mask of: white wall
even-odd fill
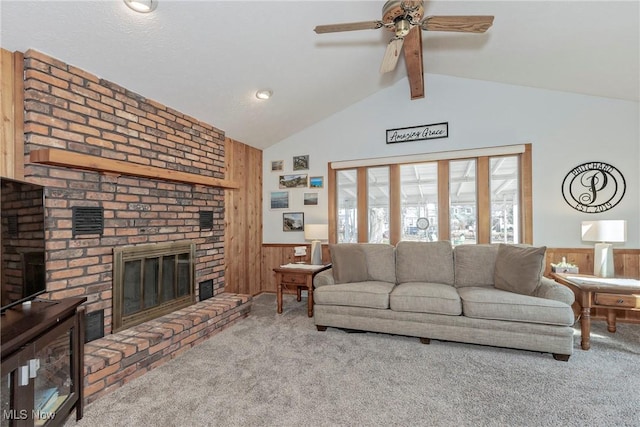
[[[269,204],[270,191],[278,190],[278,174],[270,171],[271,160],[285,160],[285,173],[292,173],[292,156],[310,154],[310,176],[327,175],[327,163],[331,161],[348,160],[527,143],[532,143],[533,161],[534,244],[556,247],[590,247],[591,243],[583,243],[580,238],[580,224],[582,220],[610,219],[626,219],[628,223],[628,242],[620,247],[640,248],[640,103],[437,75],[425,74],[426,99],[410,101],[408,83],[405,79],[269,148],[264,151],[264,243],[304,242],[303,233],[282,232],[282,210],[271,210]],[[625,196],[616,207],[601,214],[587,214],[576,211],[564,201],[561,189],[563,178],[574,166],[590,161],[601,161],[617,167],[625,177],[627,189]],[[449,138],[387,145],[385,139],[385,129],[436,123],[449,122]],[[305,223],[328,222],[326,186],[320,192],[319,207],[304,207],[301,194],[309,189],[290,189],[290,208],[284,212],[305,212]]]

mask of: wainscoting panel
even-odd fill
[[[590,248],[548,248],[546,254],[547,267],[544,274],[547,275],[551,272],[551,263],[559,263],[564,256],[567,262],[577,265],[581,274],[593,274],[593,268],[594,250]],[[615,272],[617,277],[633,278],[640,279],[640,249],[614,249],[614,260]]]

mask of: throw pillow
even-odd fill
[[[367,281],[368,277],[366,258],[362,247],[358,244],[342,243],[344,244],[330,244],[329,247],[331,255],[333,274],[336,284]]]
[[[513,292],[526,295],[533,295],[540,284],[543,271],[544,271],[546,246],[536,247],[520,245],[516,245],[500,244],[498,250],[495,266],[494,275],[494,282],[497,289]]]
[[[495,264],[498,251],[498,245],[494,244],[469,244],[456,246],[454,250],[455,282],[455,287],[478,286],[490,286],[494,285]]]
[[[396,283],[395,262],[395,250],[393,246],[388,244],[374,243],[362,244],[366,259],[368,275],[368,280],[375,281],[382,281],[392,283]]]
[[[426,242],[404,241],[400,241],[396,247],[396,269],[397,283],[416,282],[441,283],[450,285],[454,285],[454,276],[453,253],[452,247],[449,241]]]

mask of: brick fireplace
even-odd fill
[[[104,333],[109,334],[113,329],[113,249],[154,243],[193,242],[195,246],[193,303],[200,283],[213,283],[213,296],[224,291],[224,189],[215,187],[100,170],[100,160],[90,169],[28,162],[30,152],[46,149],[124,163],[214,178],[224,179],[224,133],[218,129],[73,66],[33,50],[25,52],[25,175],[27,180],[46,186],[46,258],[48,298],[57,299],[73,296],[87,297],[86,312],[103,311]],[[99,210],[102,216],[102,227],[78,233],[75,209],[92,208]],[[203,215],[213,220],[205,229],[199,220]]]
[[[222,131],[74,66],[31,49],[24,54],[24,92],[25,180],[45,186],[45,257],[47,292],[43,297],[56,300],[74,296],[86,297],[86,324],[90,326],[89,341],[84,347],[84,402],[90,402],[184,352],[247,315],[251,306],[251,296],[225,292],[224,266],[225,188],[237,188],[225,179],[225,137]],[[123,314],[134,318],[134,322],[123,326],[114,322],[114,262],[118,256],[134,261],[122,274],[142,275],[137,289],[124,291],[120,305],[128,305]],[[135,258],[126,258],[123,253],[135,253],[142,248],[153,248],[137,270]],[[132,297],[143,308],[155,301],[150,317],[139,318]],[[180,244],[189,247],[186,273],[184,252],[170,253]],[[177,305],[168,302],[172,294],[177,295]],[[154,251],[159,248],[169,249],[160,255]]]

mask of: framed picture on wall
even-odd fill
[[[312,193],[304,193],[303,196],[303,204],[306,206],[317,206],[318,204],[318,195],[317,191]]]
[[[293,169],[294,171],[303,170],[308,170],[309,168],[309,155],[302,155],[300,156],[294,156],[293,159]]]
[[[292,188],[303,188],[307,187],[308,178],[308,174],[293,174],[289,175],[279,175],[279,188],[283,189]]]
[[[283,213],[283,231],[287,232],[291,231],[296,232],[296,231],[300,232],[304,231],[304,212],[291,212],[289,213]]]
[[[312,188],[323,188],[324,186],[324,177],[320,176],[315,176],[317,177],[310,177],[309,182],[309,187]]]
[[[289,209],[289,191],[274,191],[270,193],[270,209]]]
[[[274,160],[276,161],[271,161],[271,171],[274,172],[282,172],[284,169],[284,160]]]

